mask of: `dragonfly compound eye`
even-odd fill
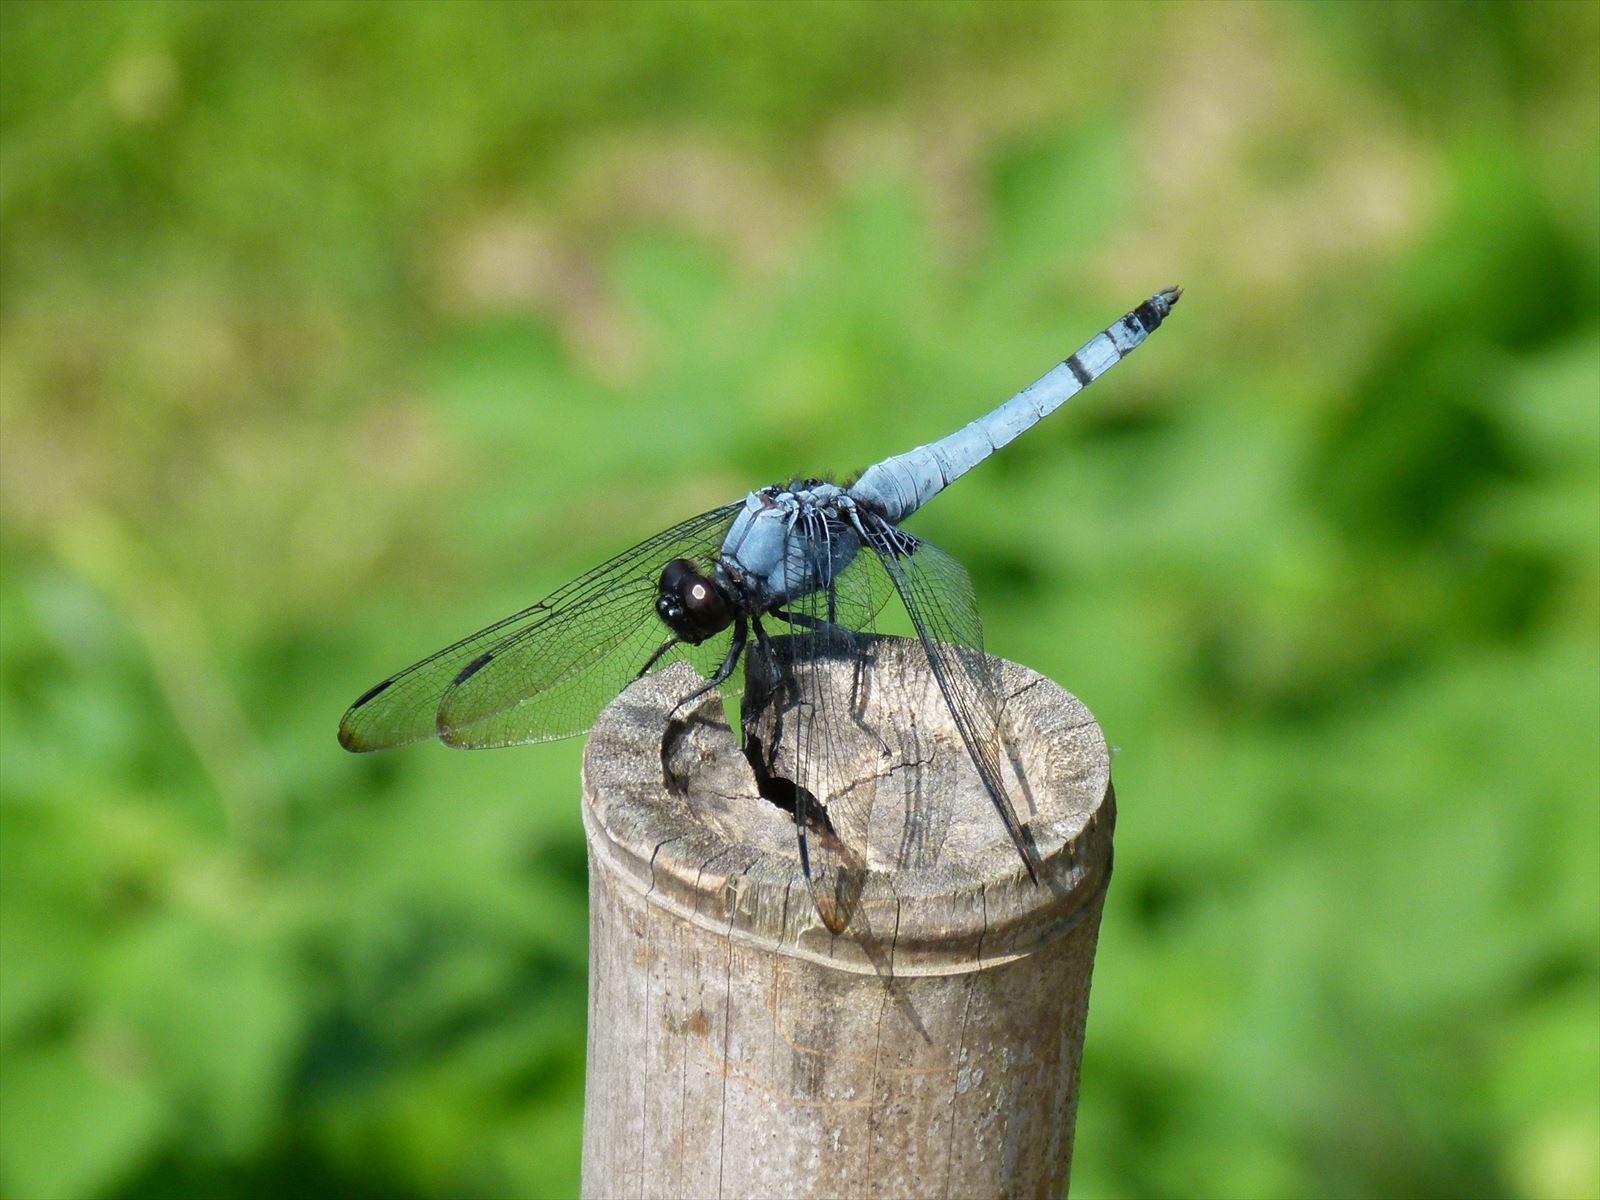
[[[691,562],[684,559],[674,559],[661,572],[656,609],[662,621],[686,642],[697,644],[727,627],[734,619],[733,608],[720,589]]]

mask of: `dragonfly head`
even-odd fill
[[[697,645],[729,626],[735,618],[735,605],[715,581],[703,573],[688,559],[673,559],[661,572],[656,609],[659,617],[682,641]]]

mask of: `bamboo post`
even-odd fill
[[[1114,804],[1105,739],[1084,705],[1053,683],[1015,664],[1002,663],[1008,737],[1030,790],[1012,789],[1045,865],[1038,886],[1030,881],[969,761],[916,643],[886,637],[874,643],[860,712],[866,723],[913,736],[918,753],[888,771],[914,778],[920,810],[943,813],[911,846],[893,839],[907,808],[890,803],[868,850],[869,877],[850,927],[835,936],[821,922],[801,874],[792,815],[763,797],[715,696],[667,718],[693,680],[684,665],[635,685],[605,711],[591,736],[584,763],[584,813],[590,857],[591,973],[582,1193],[587,1197],[1060,1197],[1067,1186],[1092,962],[1111,857]]]

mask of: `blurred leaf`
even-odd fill
[[[99,1196],[132,1174],[154,1150],[167,1130],[166,1116],[151,1077],[137,1064],[138,1048],[124,1033],[107,1029],[91,1046],[58,1048],[8,1058],[5,1088],[0,1093],[0,1123],[7,1132],[0,1170],[7,1194],[20,1197]]]
[[[169,917],[152,921],[121,941],[107,963],[99,1004],[104,1020],[135,1032],[169,1091],[172,1106],[217,1155],[233,1159],[260,1152],[273,1135],[299,1043],[302,1005],[287,963],[267,947],[243,941],[236,934]]]

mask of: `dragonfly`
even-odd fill
[[[790,773],[800,862],[819,913],[836,934],[847,924],[866,869],[858,832],[867,818],[859,788],[845,796],[834,769],[850,718],[825,688],[828,665],[863,657],[878,614],[892,595],[903,605],[961,743],[1028,875],[1037,883],[1042,864],[1003,774],[1004,706],[996,661],[986,655],[974,591],[967,571],[948,553],[902,528],[904,521],[960,477],[1042,420],[1136,349],[1170,314],[1183,289],[1160,290],[1004,403],[946,437],[876,463],[847,484],[809,477],[768,486],[649,537],[510,616],[455,642],[364,691],[339,723],[339,742],[349,752],[377,751],[435,738],[456,748],[488,748],[550,741],[587,732],[604,706],[627,686],[680,657],[698,667],[702,682],[679,701],[679,708],[728,683],[747,654],[762,661],[762,703],[782,708],[790,724]]]

